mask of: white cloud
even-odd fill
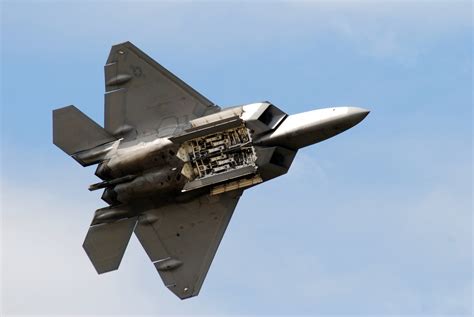
[[[240,275],[227,277],[240,287],[245,287],[247,281],[252,281],[252,289],[263,303],[273,302],[273,311],[288,313],[289,302],[301,312],[322,313],[367,314],[468,314],[472,312],[471,306],[472,288],[471,217],[470,196],[458,189],[469,187],[465,177],[459,185],[457,169],[466,171],[466,165],[443,171],[439,183],[433,183],[422,189],[411,192],[407,187],[393,194],[388,186],[376,186],[370,181],[383,176],[376,173],[368,174],[356,186],[333,181],[339,167],[332,166],[321,168],[328,181],[320,186],[320,171],[310,166],[321,166],[317,159],[305,153],[300,165],[285,176],[251,190],[244,194],[232,233],[245,239],[231,240],[230,250],[245,250],[245,257],[236,254],[231,261],[238,268],[242,267],[247,276],[243,286]],[[304,175],[299,173],[298,168],[308,166]],[[417,175],[413,175],[412,182],[417,183]],[[252,270],[244,270],[251,262]],[[294,292],[294,296],[289,295],[288,287]]]
[[[381,188],[375,190],[367,180],[357,188],[334,183],[332,176],[338,165],[323,165],[308,151],[304,151],[289,174],[244,193],[200,296],[188,301],[180,301],[166,289],[136,239],[132,238],[119,271],[98,276],[81,247],[93,211],[100,204],[84,189],[67,194],[52,184],[43,186],[10,184],[2,187],[2,251],[2,284],[3,314],[169,314],[284,313],[299,312],[324,313],[469,313],[472,290],[471,280],[467,279],[471,231],[469,206],[465,196],[452,186],[456,173],[443,173],[447,178],[424,195],[399,199]],[[85,183],[86,179],[70,180],[71,184]],[[360,195],[370,188],[373,195]],[[336,186],[338,193],[331,193]]]
[[[15,187],[3,186],[2,217],[2,280],[1,284],[3,305],[2,314],[124,314],[132,315],[158,313],[163,314],[190,313],[197,309],[203,314],[215,308],[198,300],[182,302],[165,288],[159,276],[134,236],[132,238],[119,270],[101,275],[97,274],[81,246],[97,202],[85,193],[84,197],[76,197],[71,201],[56,194],[53,188]],[[151,275],[154,280],[147,280]]]

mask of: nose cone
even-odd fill
[[[355,125],[362,121],[370,112],[369,110],[363,108],[357,107],[347,107],[347,112],[346,116],[347,120],[349,120],[355,124],[352,125]]]
[[[268,146],[282,146],[291,149],[298,149],[316,143],[323,141],[351,128],[359,123],[368,115],[370,111],[366,109],[357,107],[336,107],[332,108],[319,109],[290,116],[284,120],[277,130],[254,140],[254,144]]]

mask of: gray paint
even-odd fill
[[[63,108],[57,109],[53,111],[53,143],[56,145],[69,155],[83,151],[93,149],[101,145],[115,140],[115,138],[92,120],[75,107],[71,105]]]
[[[90,185],[89,190],[105,189],[102,197],[110,206],[96,211],[83,246],[98,274],[118,269],[131,234],[135,233],[166,286],[181,299],[196,296],[199,292],[217,249],[239,199],[245,189],[287,173],[298,149],[324,140],[340,133],[359,123],[369,113],[365,109],[350,107],[320,109],[289,116],[276,106],[266,102],[237,106],[222,110],[142,52],[131,43],[127,42],[112,47],[105,69],[105,128],[101,127],[72,106],[53,110],[53,142],[83,166],[98,164],[95,174],[103,181]]]

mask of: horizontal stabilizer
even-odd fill
[[[95,147],[115,140],[116,139],[95,122],[88,117],[75,107],[71,105],[60,109],[53,110],[53,143],[69,155],[82,151],[94,148]]]
[[[100,274],[118,269],[137,221],[137,217],[126,218],[113,222],[94,225],[90,227],[84,242],[83,247],[96,270]]]

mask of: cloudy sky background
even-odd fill
[[[472,314],[472,5],[469,1],[335,2],[179,2],[45,2],[3,1],[1,21],[1,118],[1,314],[161,314],[418,314]],[[88,185],[97,181],[91,168],[82,168],[51,143],[51,109],[73,104],[99,123],[103,122],[103,68],[111,45],[129,40],[214,102],[224,107],[268,99],[290,114],[330,106],[354,105],[371,109],[371,113],[360,125],[333,139],[300,151],[288,175],[244,192],[199,296],[182,302],[165,288],[137,239],[133,236],[119,270],[98,277],[81,246],[94,210],[104,206],[99,193],[86,191]]]

